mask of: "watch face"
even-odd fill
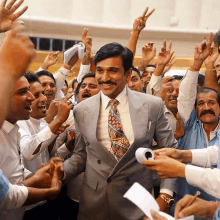
[[[171,207],[175,204],[175,200],[173,199],[172,198],[169,202],[169,206]]]

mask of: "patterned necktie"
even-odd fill
[[[124,133],[122,128],[121,121],[119,113],[117,109],[117,105],[119,104],[119,101],[115,99],[111,100],[110,99],[109,103],[111,107],[110,108],[108,119],[108,128],[111,144],[111,149],[110,151],[117,159],[119,161],[127,151],[130,145],[128,140]]]

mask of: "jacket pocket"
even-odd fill
[[[91,188],[96,191],[97,189],[98,184],[98,180],[97,180],[93,177],[87,174],[85,174],[83,181],[85,184]]]

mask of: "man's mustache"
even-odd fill
[[[210,109],[208,110],[204,110],[200,115],[200,117],[206,114],[211,114],[215,115],[214,111]]]
[[[99,85],[106,84],[113,85],[117,85],[117,83],[115,82],[111,82],[113,81],[109,80],[105,82],[103,81],[98,82]]]

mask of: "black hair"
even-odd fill
[[[109,43],[100,48],[98,52],[96,54],[93,60],[93,61],[95,64],[96,67],[97,63],[105,59],[112,57],[116,57],[121,56],[123,62],[123,66],[125,73],[126,74],[128,70],[132,67],[133,57],[133,53],[126,47],[125,47],[118,43]]]
[[[182,80],[183,76],[179,75],[173,75],[172,77],[174,78],[170,78],[168,81],[168,82],[172,82],[174,80]]]
[[[68,89],[68,84],[66,80],[64,82]]]
[[[201,74],[199,74],[198,77],[198,83],[201,87],[204,86],[205,76]]]
[[[76,89],[75,92],[75,100],[78,100],[76,98],[79,92],[79,90],[82,84],[85,79],[91,77],[95,78],[95,73],[87,73],[87,74],[83,76],[82,81],[78,84]]]
[[[39,78],[41,76],[46,76],[51,77],[54,81],[56,85],[56,81],[53,75],[53,73],[52,75],[49,71],[45,70],[40,71],[36,72],[36,74],[38,77]]]
[[[197,95],[200,93],[209,93],[210,91],[214,91],[215,92],[217,97],[217,101],[220,107],[220,93],[216,90],[212,88],[208,87],[202,87],[198,90]],[[197,103],[197,98],[196,101],[195,106]]]
[[[136,72],[137,72],[138,76],[141,77],[140,71],[136,68],[133,66],[132,65],[132,70]]]
[[[40,83],[37,75],[35,74],[30,72],[26,72],[24,75],[24,76],[28,81],[30,83],[35,82],[39,82]]]
[[[76,77],[74,80],[73,78],[72,85],[73,90],[76,82],[77,84],[78,82]]]
[[[148,67],[152,67],[156,68],[156,65],[150,64],[148,65],[147,65],[146,69]]]

